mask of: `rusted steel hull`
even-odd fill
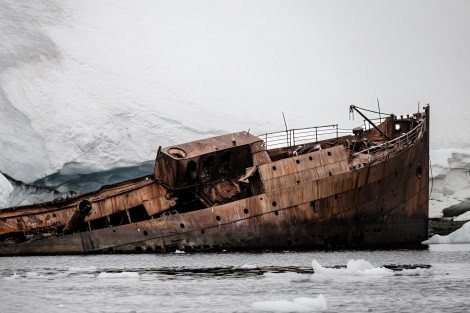
[[[242,166],[256,168],[244,171],[239,184],[228,178],[190,187],[178,176],[177,183],[185,185],[180,188],[170,188],[171,174],[166,174],[169,182],[165,183],[151,176],[103,189],[95,193],[81,196],[61,205],[48,204],[42,209],[36,206],[11,211],[10,217],[0,217],[0,229],[12,228],[11,234],[25,232],[19,226],[27,217],[31,220],[47,221],[51,229],[58,226],[58,219],[70,221],[78,205],[90,203],[91,211],[82,224],[69,234],[51,231],[47,236],[42,235],[18,243],[3,235],[4,244],[0,247],[0,255],[33,255],[111,253],[164,252],[179,250],[190,251],[203,251],[216,249],[233,250],[300,249],[322,249],[419,248],[421,241],[427,239],[429,178],[429,111],[426,111],[425,121],[415,139],[402,142],[409,146],[399,148],[396,141],[393,153],[384,153],[367,164],[361,161],[363,154],[353,155],[343,144],[327,146],[323,149],[266,162],[266,156],[259,156],[258,149],[253,154],[262,161]],[[41,225],[33,229],[45,231],[45,227]],[[186,162],[184,168],[192,169],[190,162]],[[16,218],[16,225],[11,221]]]

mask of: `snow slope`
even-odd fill
[[[470,4],[463,0],[450,2],[419,0],[408,2],[342,1],[171,1],[131,0],[33,1],[0,0],[0,172],[24,183],[61,187],[62,192],[70,192],[67,180],[72,176],[99,177],[102,171],[113,172],[122,167],[129,168],[154,159],[158,147],[228,132],[250,129],[255,134],[283,129],[282,111],[286,116],[289,128],[338,123],[346,129],[362,124],[360,118],[349,120],[348,107],[352,104],[375,109],[379,98],[382,111],[398,114],[412,113],[425,104],[431,103],[433,186],[432,215],[436,215],[448,204],[470,196],[469,100],[470,66]],[[22,202],[23,191],[7,200],[12,185],[0,177],[0,198],[11,205]],[[91,179],[89,186],[82,186],[79,192],[100,184]],[[52,174],[64,180],[48,179]]]

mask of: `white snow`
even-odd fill
[[[22,2],[3,0],[0,6],[0,172],[27,184],[67,168],[77,175],[153,160],[159,145],[164,146],[228,132],[250,129],[253,134],[284,129],[282,111],[286,116],[288,127],[293,128],[339,123],[345,129],[362,123],[362,119],[349,120],[348,108],[350,104],[375,109],[378,97],[382,111],[398,114],[412,113],[427,103],[431,104],[431,159],[434,178],[430,216],[437,216],[444,207],[462,198],[470,198],[470,146],[469,142],[470,56],[470,3],[465,1],[420,0],[400,3],[335,1],[234,1],[212,2],[190,1],[167,2],[118,0],[46,1]],[[0,205],[8,201],[8,190],[3,182],[0,190]]]
[[[470,153],[456,152],[450,148],[445,150],[438,150],[434,151],[434,156],[438,156],[432,161],[431,173],[433,177],[431,183],[432,194],[430,198],[430,209],[429,216],[432,218],[438,218],[442,216],[442,210],[446,208],[459,203],[470,198]]]
[[[321,294],[317,298],[303,297],[299,297],[294,299],[293,301],[285,300],[261,301],[252,303],[252,307],[254,311],[277,312],[302,312],[323,311],[327,310],[328,306],[326,298]]]
[[[429,244],[453,244],[466,243],[470,243],[470,222],[466,222],[462,227],[451,233],[449,235],[443,236],[437,234],[432,236],[431,238],[427,240],[422,242],[422,244],[428,245]]]
[[[9,181],[1,174],[0,175],[0,208],[7,206],[10,193],[13,191],[13,187]]]
[[[470,221],[470,211],[467,211],[467,212],[458,216],[454,218],[453,217],[453,221]]]

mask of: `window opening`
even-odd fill
[[[212,170],[214,162],[214,156],[210,155],[209,157],[208,155],[204,161],[203,166],[201,173],[201,178],[204,179],[210,178],[212,175]]]
[[[122,211],[111,214],[109,217],[111,227],[112,226],[117,226],[127,224],[129,223],[126,211]]]
[[[149,215],[148,215],[146,210],[144,206],[142,205],[140,205],[129,209],[129,215],[132,223],[147,220],[149,219]]]
[[[100,229],[104,228],[108,226],[108,221],[107,216],[103,216],[105,217],[98,218],[90,221],[90,225],[92,230]]]
[[[221,174],[225,174],[229,172],[230,166],[231,152],[229,151],[227,151],[222,154],[220,166],[219,171]]]

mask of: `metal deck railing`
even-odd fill
[[[343,135],[352,134],[352,130],[339,128],[337,123],[330,125],[320,126],[305,128],[291,129],[282,131],[267,133],[257,136],[261,139],[264,140],[265,148],[268,149],[297,146],[308,143],[313,143],[328,139],[336,139]],[[356,153],[353,155],[375,152],[382,150],[388,150],[397,146],[398,145],[404,146],[412,144],[419,135],[423,127],[423,123],[421,123],[408,132],[397,138],[375,146],[372,146]],[[364,125],[366,129],[371,128],[371,125]]]
[[[268,133],[257,136],[264,140],[266,150],[267,149],[296,146],[307,143],[312,143],[327,139],[336,139],[346,132],[338,127],[338,123],[333,125],[320,126],[305,128],[291,129],[283,131]],[[346,133],[353,133],[349,131]]]
[[[356,156],[360,154],[366,154],[370,155],[372,153],[376,153],[380,151],[386,151],[386,156],[392,149],[393,151],[402,150],[409,146],[411,146],[420,135],[424,127],[424,123],[420,123],[408,132],[399,137],[374,146],[371,146],[365,149],[355,153],[352,155]]]

